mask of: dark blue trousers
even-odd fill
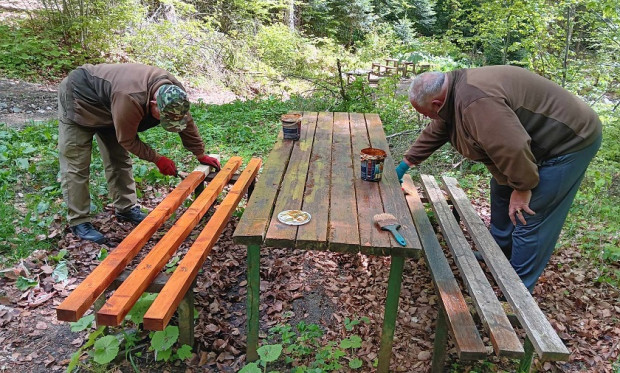
[[[510,197],[513,190],[510,186],[499,185],[495,179],[491,178],[491,233],[500,247],[509,259],[512,266],[530,292],[532,292],[537,281],[551,257],[563,225],[586,170],[601,144],[601,136],[593,144],[579,151],[553,158],[544,162],[538,167],[540,183],[532,190],[532,196],[529,206],[536,214],[531,216],[523,212],[527,224],[523,225],[517,220],[517,226],[513,225],[508,216]]]

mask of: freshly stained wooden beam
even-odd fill
[[[524,355],[524,350],[502,307],[476,258],[459,225],[456,221],[434,177],[429,175],[421,175],[425,191],[432,204],[433,209],[436,215],[444,237],[452,253],[461,275],[473,300],[477,311],[481,316],[482,322],[489,333],[490,339],[498,356],[515,357],[520,357]]]
[[[292,247],[295,243],[297,232],[297,226],[286,225],[280,222],[277,217],[278,213],[285,210],[296,210],[301,209],[306,180],[306,177],[309,165],[317,119],[316,113],[313,114],[303,115],[302,122],[300,140],[294,143],[291,157],[278,194],[274,210],[265,240],[265,245],[277,247]]]
[[[191,286],[197,274],[233,213],[251,183],[255,179],[262,162],[259,158],[254,158],[249,163],[209,221],[181,261],[172,275],[144,316],[144,328],[148,330],[164,330],[184,296]]]
[[[448,262],[433,229],[419,195],[414,185],[410,175],[404,175],[403,180],[403,187],[407,193],[406,199],[424,250],[425,259],[441,302],[440,317],[447,317],[447,323],[451,330],[459,358],[467,360],[482,359],[487,356],[486,348],[479,334],[475,323]],[[435,349],[434,354],[441,355],[441,350],[446,348],[445,344],[439,344]]]
[[[115,326],[119,325],[149,284],[157,275],[184,240],[204,215],[242,162],[242,158],[233,156],[220,171],[217,177],[213,180],[166,234],[151,250],[127,279],[114,293],[97,313],[96,318],[98,325]]]
[[[308,223],[298,227],[297,240],[297,247],[305,249],[323,250],[327,249],[327,241],[329,214],[329,194],[325,192],[329,189],[329,176],[331,172],[331,145],[333,118],[333,113],[320,112],[318,116],[317,126],[315,132],[315,138],[311,156],[312,161],[308,170],[308,174],[304,194],[302,210],[310,213],[311,219]]]
[[[329,226],[330,251],[359,252],[360,248],[357,207],[354,185],[354,176],[352,159],[350,130],[348,113],[334,113],[332,152],[331,182],[330,195],[330,208],[331,212]]]
[[[500,248],[474,209],[464,191],[458,187],[457,179],[450,177],[442,177],[455,207],[462,219],[476,245],[482,254],[495,280],[511,306],[539,356],[543,360],[568,360],[570,353],[561,340],[538,305],[516,273]]]
[[[135,256],[157,230],[174,212],[180,205],[202,182],[210,169],[208,166],[201,166],[191,173],[154,209],[148,215],[82,282],[56,309],[58,320],[74,322],[79,320],[95,301],[122,272],[126,266]]]

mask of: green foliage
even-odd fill
[[[31,279],[21,276],[20,275],[16,282],[16,287],[21,291],[25,291],[30,288],[38,286],[38,281],[34,279]]]
[[[356,350],[361,347],[362,340],[359,336],[354,334],[339,341],[322,342],[323,332],[317,324],[307,324],[302,320],[294,327],[288,324],[279,325],[270,329],[267,340],[275,343],[263,345],[256,350],[259,356],[258,362],[250,363],[241,369],[240,373],[247,373],[260,372],[260,365],[266,372],[268,363],[278,362],[287,366],[294,367],[293,372],[301,373],[306,372],[324,372],[339,371],[343,369],[342,361],[347,359],[349,368],[358,369],[363,366],[363,361],[354,356]],[[345,330],[350,333],[360,322],[369,323],[369,318],[364,318],[351,320],[347,318],[345,322]]]

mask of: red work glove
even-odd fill
[[[220,162],[215,158],[207,156],[208,155],[203,155],[199,157],[197,157],[198,160],[201,164],[210,166],[216,169],[218,172],[221,168]]]
[[[163,175],[174,176],[177,174],[177,170],[174,162],[168,158],[164,156],[163,156],[156,162],[155,162],[160,171]]]

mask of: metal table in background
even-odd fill
[[[247,359],[252,362],[258,358],[260,280],[259,269],[261,246],[311,250],[325,250],[373,255],[392,256],[378,361],[378,372],[388,372],[389,368],[405,257],[419,258],[423,252],[396,173],[380,118],[375,114],[315,112],[303,112],[300,141],[283,140],[281,135],[267,159],[252,195],[234,234],[234,242],[248,246],[247,334]],[[360,150],[371,146],[388,152],[381,182],[369,182],[361,179]],[[373,222],[373,215],[386,212],[394,215],[401,225],[400,232],[408,243],[405,247],[398,244],[388,232],[379,230]],[[298,209],[309,212],[313,218],[307,224],[299,226],[285,225],[276,218],[279,211]]]

